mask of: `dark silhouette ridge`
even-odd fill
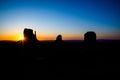
[[[74,41],[70,42],[64,41],[62,39],[62,35],[58,35],[56,38],[55,42],[50,41],[42,42],[37,41],[36,34],[37,33],[32,31],[34,30],[25,28],[23,32],[25,39],[24,41],[23,39],[23,44],[22,46],[21,43],[22,41],[16,42],[0,42],[0,50],[2,55],[2,53],[6,55],[3,60],[5,63],[6,69],[14,71],[19,70],[17,73],[20,73],[20,77],[24,75],[24,76],[27,80],[29,77],[29,79],[33,78],[33,79],[37,78],[39,79],[43,76],[47,77],[52,76],[54,77],[59,76],[57,77],[65,76],[69,77],[71,76],[75,77],[88,76],[103,76],[107,74],[113,75],[110,73],[116,72],[120,72],[119,69],[119,65],[118,65],[120,60],[119,55],[120,51],[119,49],[120,41],[100,42],[97,39],[96,41],[96,36],[97,36],[95,32],[91,31],[86,32],[84,36],[84,41],[82,42],[78,42]],[[19,64],[18,66],[13,66],[17,63]],[[12,61],[15,64],[11,64]],[[7,55],[9,55],[7,58],[6,54]],[[8,64],[6,63],[10,63],[10,65]]]

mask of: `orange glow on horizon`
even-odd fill
[[[118,34],[113,34],[115,35],[111,34],[104,34],[100,35],[102,34],[97,34],[97,39],[109,39],[116,40],[120,40],[120,35]]]
[[[21,35],[17,35],[5,34],[6,35],[1,35],[0,40],[13,40],[14,41],[23,40],[25,38]]]
[[[18,34],[20,35],[5,34],[7,35],[2,35],[0,36],[0,40],[14,40],[12,41],[24,40],[24,39],[23,35]],[[84,35],[80,36],[82,35],[62,35],[62,39],[65,40],[84,40]],[[57,35],[40,35],[42,36],[37,36],[37,39],[40,40],[44,41],[45,40],[56,40]],[[120,36],[118,35],[97,35],[97,39],[120,39]]]
[[[24,37],[22,36],[20,36],[19,40],[24,40]]]

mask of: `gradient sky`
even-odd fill
[[[22,35],[23,37],[23,32],[24,28],[30,28],[36,31],[37,33],[37,38],[40,40],[54,40],[58,34],[61,34],[62,35],[64,40],[69,40],[67,39],[74,40],[79,40],[83,39],[84,33],[86,33],[88,31],[95,31],[97,35],[97,39],[120,39],[120,0],[0,0],[0,40],[19,40]]]

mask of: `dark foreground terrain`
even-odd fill
[[[48,42],[50,41],[44,42],[38,42],[34,44],[29,44],[25,45],[22,41],[15,42],[9,41],[0,41],[0,51],[3,65],[0,65],[3,67],[4,73],[6,76],[7,77],[13,77],[17,76],[18,80],[19,78],[23,79],[24,78],[26,80],[32,79],[33,80],[37,80],[41,79],[41,77],[47,78],[52,77],[58,77],[56,78],[66,77],[71,78],[71,77],[75,78],[79,78],[83,76],[87,77],[88,76],[119,76],[120,68],[120,45],[120,41],[99,41],[94,45],[86,45],[81,41],[65,41],[61,43],[55,43],[54,41]]]

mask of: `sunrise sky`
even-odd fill
[[[97,35],[97,39],[120,39],[120,0],[0,0],[0,40],[18,40],[22,38],[24,28],[30,28],[37,32],[37,38],[40,40],[55,40],[57,35],[60,34],[62,35],[64,40],[82,40],[84,35],[87,31],[95,31]]]

